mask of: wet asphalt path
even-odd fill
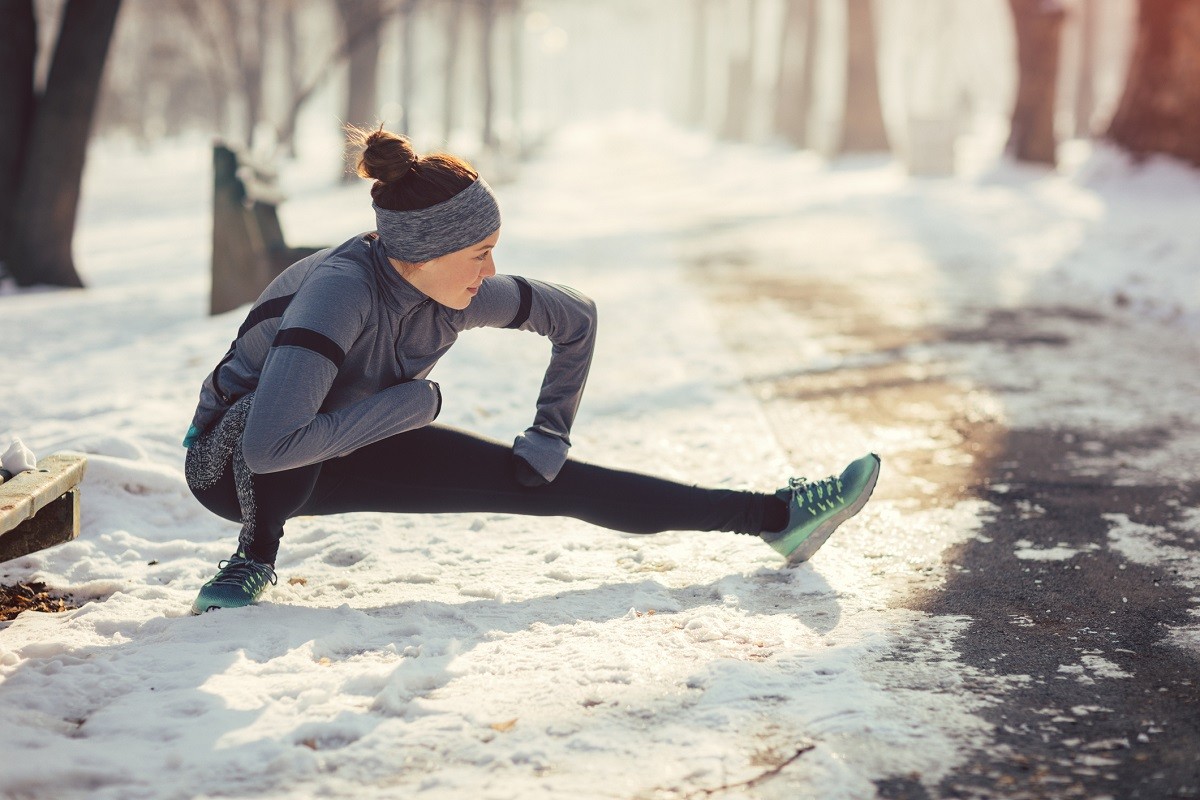
[[[897,604],[931,614],[969,617],[972,623],[955,645],[963,662],[997,681],[975,688],[991,703],[978,713],[993,726],[992,742],[934,785],[917,775],[898,775],[876,783],[880,798],[1200,798],[1200,658],[1167,640],[1172,627],[1195,623],[1196,587],[1186,585],[1187,560],[1200,559],[1200,537],[1181,519],[1185,509],[1200,506],[1200,483],[1170,480],[1121,481],[1117,468],[1123,458],[1159,447],[1170,430],[1150,429],[1117,434],[1067,428],[1017,429],[964,412],[964,384],[935,369],[914,372],[907,363],[917,345],[925,358],[941,349],[949,361],[975,348],[998,348],[1030,358],[1065,358],[1073,326],[1101,336],[1109,322],[1105,314],[1060,307],[989,309],[968,316],[975,322],[925,329],[880,326],[868,303],[828,280],[757,273],[753,266],[716,260],[692,265],[716,304],[726,340],[737,355],[761,351],[761,339],[741,322],[764,298],[831,337],[853,337],[843,366],[811,370],[755,367],[752,382],[769,419],[817,410],[858,416],[861,423],[936,427],[953,432],[946,447],[970,455],[962,460],[935,451],[906,453],[905,465],[921,480],[923,505],[979,498],[995,506],[977,535],[942,552],[946,581],[906,593]],[[1171,558],[1148,565],[1132,560],[1109,540],[1115,520],[1172,531]],[[774,429],[788,451],[802,451],[801,434],[779,424]],[[997,374],[995,389],[1002,392],[1005,376]],[[1039,560],[1037,552],[1064,556]]]

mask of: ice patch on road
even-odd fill
[[[1050,548],[1034,548],[1031,543],[1023,540],[1017,542],[1018,549],[1013,552],[1018,559],[1040,561],[1065,561],[1079,554],[1079,549],[1061,545]]]
[[[1124,512],[1102,515],[1112,526],[1108,532],[1109,546],[1127,559],[1139,565],[1169,569],[1174,580],[1183,586],[1191,588],[1200,587],[1200,562],[1193,551],[1170,542],[1178,541],[1179,534],[1160,527],[1133,522]],[[1165,640],[1174,645],[1200,654],[1200,624],[1171,627]],[[1200,509],[1187,509],[1176,526],[1183,535],[1194,534],[1200,520]],[[1194,616],[1200,616],[1200,608],[1194,607],[1188,611]],[[1200,598],[1190,598],[1194,604],[1200,602]]]
[[[1080,658],[1081,663],[1070,665],[1062,665],[1058,668],[1058,672],[1067,675],[1074,676],[1080,684],[1094,684],[1097,679],[1120,679],[1133,677],[1132,673],[1127,672],[1115,663],[1096,654],[1085,654]]]
[[[1108,532],[1110,546],[1130,561],[1147,566],[1168,566],[1178,574],[1177,580],[1181,585],[1191,588],[1200,586],[1200,562],[1192,550],[1169,543],[1177,539],[1176,534],[1161,527],[1134,522],[1125,513],[1110,513],[1102,516],[1113,525]]]

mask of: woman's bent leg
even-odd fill
[[[308,502],[298,509],[297,514],[329,514],[362,511],[416,513],[485,511],[544,516],[571,516],[606,528],[633,533],[652,533],[670,530],[716,530],[755,534],[787,512],[782,501],[772,495],[690,486],[646,475],[568,460],[554,482],[532,489],[515,481],[510,446],[446,426],[432,425],[372,444],[344,457],[326,462]]]
[[[241,438],[250,403],[248,398],[230,409],[220,423],[197,439],[189,449],[185,465],[185,474],[191,491],[203,505],[217,515],[242,525],[237,550],[252,559],[274,566],[284,525],[311,496],[323,466],[318,464],[280,472],[263,474],[252,474],[242,457]]]
[[[206,488],[192,486],[193,493],[206,508],[224,518],[242,524],[237,550],[258,561],[274,566],[286,519],[293,517],[309,498],[321,471],[321,464],[275,473],[253,474],[246,470],[242,481],[235,478],[233,464],[222,472],[217,482]]]

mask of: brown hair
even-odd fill
[[[395,211],[411,211],[430,207],[449,199],[473,183],[479,175],[465,160],[449,154],[435,153],[421,156],[416,153],[407,137],[384,130],[382,126],[374,130],[347,125],[346,130],[350,146],[361,151],[356,164],[356,175],[376,180],[370,191],[374,202],[382,208]]]

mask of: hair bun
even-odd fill
[[[419,157],[406,137],[387,131],[382,128],[370,131],[350,126],[348,132],[351,143],[362,149],[356,168],[356,173],[361,177],[374,179],[386,183],[393,183],[404,178],[418,161]]]

